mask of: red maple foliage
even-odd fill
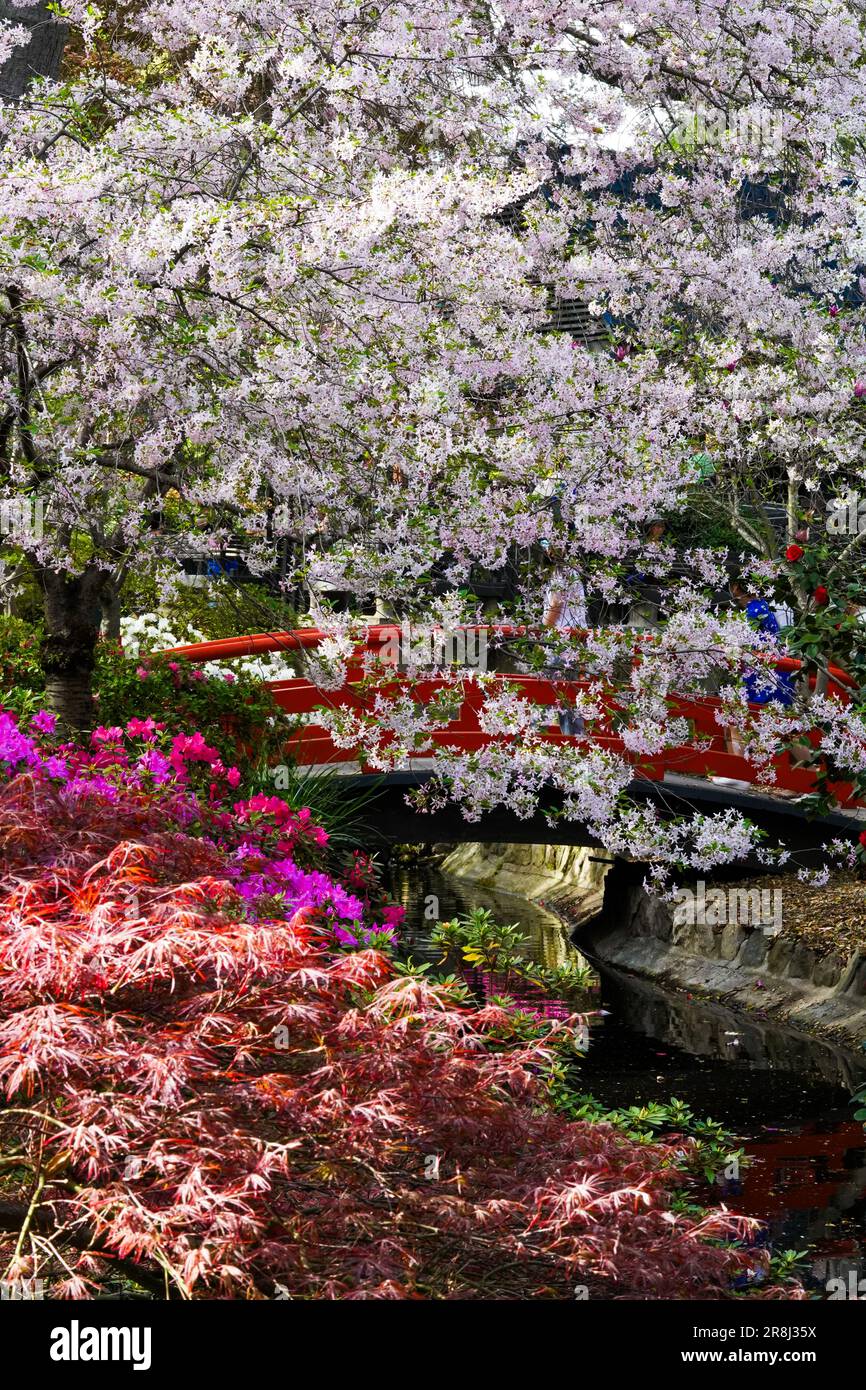
[[[309,907],[286,919],[253,917],[224,871],[224,850],[212,841],[175,828],[144,789],[66,800],[48,783],[26,773],[0,788],[0,1077],[8,1102],[0,1121],[6,1152],[15,1157],[0,1205],[10,1278],[49,1273],[52,1295],[86,1297],[126,1280],[162,1296],[362,1298],[569,1297],[580,1282],[613,1297],[677,1299],[728,1296],[734,1275],[761,1268],[762,1251],[722,1244],[720,1238],[747,1237],[752,1224],[719,1210],[700,1220],[671,1211],[671,1196],[682,1180],[665,1145],[639,1146],[608,1125],[568,1122],[544,1103],[542,1076],[550,1040],[491,1049],[486,1035],[508,1024],[499,1007],[473,1008],[451,986],[401,974],[391,957],[376,948],[342,953]],[[764,1288],[763,1296],[791,1296],[791,1290]]]

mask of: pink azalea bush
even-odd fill
[[[664,1144],[638,1146],[609,1125],[567,1121],[546,1104],[545,1077],[557,1046],[576,1020],[553,1018],[528,1042],[500,1004],[472,1005],[458,985],[405,972],[387,948],[400,913],[378,913],[368,861],[358,855],[342,885],[314,866],[324,832],[275,796],[232,801],[230,776],[200,734],[175,734],[146,719],[94,731],[89,747],[55,746],[50,718],[36,716],[26,733],[0,713],[0,1082],[8,1104],[0,1122],[5,1152],[19,1159],[0,1203],[10,1277],[48,1276],[52,1295],[86,1297],[116,1287],[119,1276],[160,1296],[362,1298],[571,1297],[574,1283],[589,1281],[616,1297],[669,1298],[726,1297],[734,1279],[765,1274],[767,1254],[747,1244],[753,1223],[720,1210],[698,1217],[676,1213],[670,1203],[683,1179]],[[764,1286],[762,1296],[789,1296],[791,1291]]]

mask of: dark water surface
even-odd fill
[[[775,1025],[757,1015],[741,1016],[721,1006],[666,991],[620,972],[602,969],[587,1005],[591,1010],[589,1051],[579,1064],[586,1089],[608,1107],[624,1107],[680,1099],[700,1115],[723,1123],[752,1158],[738,1182],[715,1187],[710,1195],[735,1211],[765,1220],[774,1250],[811,1248],[811,1272],[816,1289],[832,1278],[866,1277],[866,1133],[852,1117],[851,1092],[866,1081],[866,1058]],[[526,935],[526,955],[551,967],[576,954],[565,929],[552,914],[520,897],[489,891],[424,865],[391,871],[393,897],[407,909],[403,948],[416,959],[439,959],[428,941],[434,913],[443,921],[477,906],[488,907],[499,922],[520,924]],[[469,980],[478,993],[496,992],[498,983],[475,971]]]

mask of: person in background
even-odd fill
[[[785,605],[772,606],[755,596],[741,578],[733,578],[730,583],[730,593],[736,605],[745,611],[746,615],[758,623],[758,630],[774,636],[778,635],[781,630],[792,625],[794,620],[793,610]]]
[[[658,627],[660,610],[657,590],[644,572],[636,571],[627,576],[625,583],[636,590],[635,596],[628,606],[626,621],[627,626],[640,630],[653,630]],[[643,545],[659,545],[663,542],[668,525],[663,518],[657,517],[647,521]]]
[[[741,578],[735,576],[730,583],[730,593],[733,600],[758,631],[776,639],[783,627],[790,626],[793,618],[791,610],[784,607],[773,609],[770,604],[753,593]],[[795,697],[794,675],[777,668],[774,676],[766,667],[758,671],[744,671],[743,680],[749,702],[760,705],[776,702],[786,707],[791,705]],[[726,751],[737,756],[744,757],[746,751],[739,730],[728,726],[725,730]],[[712,777],[714,783],[749,789],[751,784],[740,779],[721,777]]]
[[[544,598],[544,627],[564,632],[587,627],[587,611],[585,589],[579,576],[565,567],[562,550],[543,542],[541,543],[554,567]],[[559,727],[563,733],[575,736],[584,734],[585,724],[581,716],[569,709],[559,711]],[[560,657],[554,657],[546,671],[550,678],[572,680],[579,679],[579,670],[571,667]]]

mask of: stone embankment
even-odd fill
[[[664,988],[723,1002],[728,1008],[756,1014],[813,1035],[833,1038],[844,1046],[858,1048],[866,1041],[866,952],[849,946],[817,950],[793,935],[731,921],[716,925],[675,921],[674,904],[649,896],[643,887],[645,868],[637,864],[600,862],[599,852],[577,847],[547,845],[467,844],[455,848],[442,863],[443,870],[488,888],[518,894],[554,910],[573,928],[575,945],[597,963],[635,974]]]

